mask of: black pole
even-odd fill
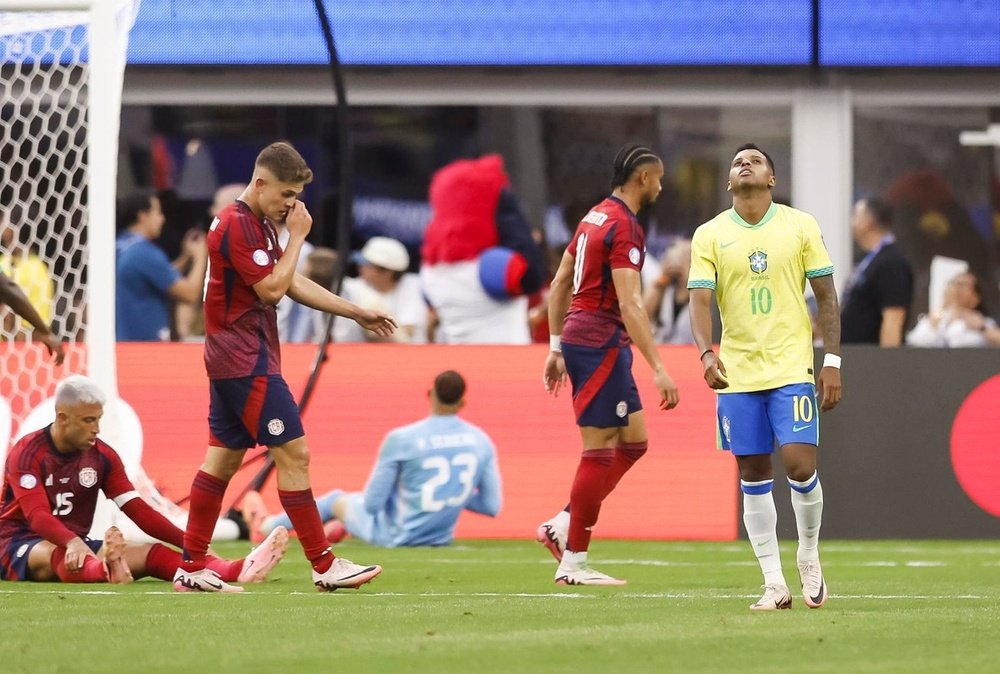
[[[352,215],[354,192],[354,158],[349,105],[347,100],[343,69],[337,52],[330,22],[326,12],[323,0],[314,0],[328,52],[330,68],[334,87],[337,124],[337,144],[339,163],[338,202],[336,226],[338,259],[331,290],[339,294],[350,249],[350,234],[353,222]],[[299,401],[300,412],[304,412],[311,398],[324,363],[328,360],[328,347],[332,340],[332,328],[336,315],[330,314],[327,320],[325,330],[316,355],[311,372]]]
[[[821,68],[821,47],[820,40],[821,36],[820,23],[821,0],[812,0],[811,25],[811,60],[810,64],[812,72],[815,74],[819,73]]]
[[[350,114],[343,71],[336,48],[331,26],[323,0],[313,0],[328,53],[329,63],[335,94],[335,105],[337,124],[337,148],[339,161],[338,202],[336,225],[338,259],[330,290],[339,294],[350,248],[350,233],[352,226],[352,214],[354,181],[353,166],[353,147],[351,133]],[[322,368],[328,359],[328,347],[332,340],[332,328],[335,317],[332,313],[328,318],[322,340],[319,344],[309,377],[300,397],[298,405],[301,415],[305,412],[319,379]],[[273,457],[268,453],[265,463],[244,489],[237,496],[233,503],[238,503],[249,490],[260,491],[269,477],[274,467]],[[231,509],[230,516],[235,513]]]

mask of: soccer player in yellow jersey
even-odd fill
[[[730,166],[728,189],[733,193],[733,207],[697,228],[692,243],[692,258],[688,284],[693,335],[701,354],[705,381],[718,392],[717,419],[721,447],[734,453],[740,473],[745,527],[764,576],[765,593],[751,610],[789,609],[793,601],[782,571],[776,532],[777,517],[772,494],[773,477],[772,454],[777,443],[790,486],[799,539],[797,558],[804,601],[811,609],[822,606],[828,595],[819,560],[818,541],[824,497],[815,466],[819,436],[819,411],[831,410],[841,399],[839,307],[832,275],[834,270],[816,220],[806,213],[771,201],[775,178],[772,158],[754,144],[740,146]],[[803,295],[807,278],[816,296],[826,355],[815,385],[811,321]],[[715,290],[723,325],[720,353],[716,355],[711,342],[710,301]]]

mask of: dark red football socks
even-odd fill
[[[278,490],[279,499],[283,508],[291,521],[306,556],[316,572],[323,573],[329,569],[335,557],[330,549],[330,545],[325,535],[322,522],[314,500],[313,493],[311,489],[296,491]]]
[[[186,571],[196,571],[206,567],[205,556],[221,510],[223,498],[228,482],[203,471],[199,471],[194,478],[190,499],[190,508],[186,531],[185,532],[181,566]]]
[[[584,450],[577,470],[570,494],[570,521],[567,544],[567,550],[574,552],[584,552],[588,550],[591,534],[591,528],[596,524],[605,493],[605,486],[614,458],[614,450],[608,449]]]
[[[104,582],[108,580],[107,568],[103,562],[95,557],[89,556],[84,559],[83,568],[75,573],[71,573],[65,566],[65,561],[66,548],[57,546],[53,552],[50,559],[51,566],[59,579],[66,583],[87,583]]]
[[[648,441],[632,443],[620,443],[615,450],[614,457],[605,482],[605,492],[602,499],[607,497],[615,488],[625,473],[629,471],[636,462],[646,453],[648,446]]]
[[[147,554],[145,563],[146,573],[150,576],[164,580],[172,580],[176,571],[181,564],[181,553],[161,544],[153,544]],[[209,569],[216,572],[223,581],[230,582],[237,581],[243,564],[243,560],[232,561],[226,560],[210,555],[205,556],[205,566]]]

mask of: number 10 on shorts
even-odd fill
[[[793,407],[793,416],[794,422],[810,423],[814,415],[814,402],[812,396],[805,395],[799,396],[797,395],[792,397]]]

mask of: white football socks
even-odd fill
[[[780,585],[787,586],[783,575],[776,532],[777,515],[771,490],[773,479],[756,482],[740,481],[743,492],[743,520],[752,547],[764,576],[764,585]],[[764,493],[747,493],[748,491]]]
[[[551,518],[550,522],[555,526],[563,530],[568,530],[570,518],[570,513],[566,510],[562,510]]]
[[[788,478],[791,489],[791,502],[795,515],[799,544],[797,554],[797,562],[814,561],[819,560],[818,546],[819,534],[821,525],[823,505],[823,492],[821,484],[818,478],[818,472],[814,474],[804,482],[798,482]]]

